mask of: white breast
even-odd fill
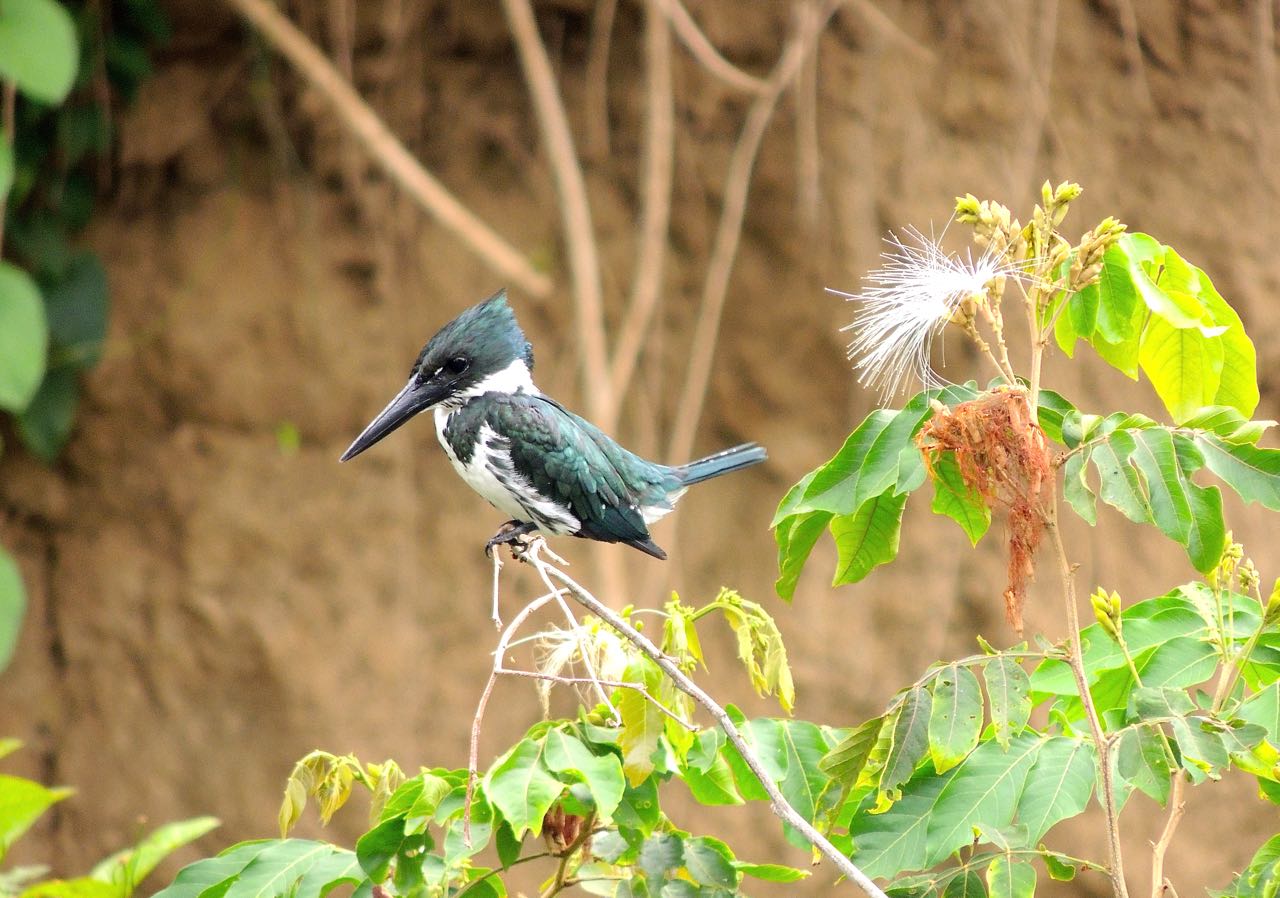
[[[433,410],[438,439],[450,462],[461,478],[476,492],[510,519],[535,522],[541,529],[553,534],[574,533],[580,528],[580,521],[564,509],[538,495],[528,481],[513,472],[509,451],[498,447],[503,442],[488,425],[481,425],[478,442],[468,463],[464,463],[457,458],[445,436],[445,429],[451,416],[456,410],[438,406]]]

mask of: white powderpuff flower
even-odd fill
[[[604,627],[597,618],[588,617],[584,623],[569,629],[553,627],[536,635],[537,671],[543,675],[555,677],[564,676],[573,665],[584,662],[588,672],[593,670],[600,679],[617,682],[622,681],[632,657],[629,647],[612,629]],[[554,681],[544,679],[535,684],[545,714],[549,714],[549,694]]]
[[[860,304],[853,322],[842,329],[855,332],[846,355],[855,362],[858,383],[881,392],[882,401],[899,392],[912,376],[919,378],[927,388],[943,384],[930,365],[933,341],[969,297],[982,296],[988,283],[996,277],[1021,277],[1022,269],[990,248],[977,259],[944,252],[938,239],[930,238],[911,226],[901,236],[891,233],[886,240],[890,248],[881,255],[884,264],[864,277],[865,288],[859,293],[828,290]]]

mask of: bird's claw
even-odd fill
[[[484,549],[486,556],[492,558],[494,550],[500,545],[508,545],[511,549],[513,557],[519,558],[527,548],[530,541],[530,535],[536,531],[536,525],[531,523],[512,520],[505,523],[500,527],[498,532],[486,542]]]

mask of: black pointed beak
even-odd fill
[[[436,403],[441,397],[436,395],[437,391],[427,386],[416,384],[412,379],[372,421],[359,435],[341,456],[340,461],[344,462],[361,453],[394,431],[419,412]]]

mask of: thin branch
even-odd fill
[[[865,21],[892,41],[907,50],[921,62],[932,65],[936,60],[933,51],[918,41],[908,33],[891,18],[876,6],[873,0],[857,0],[853,5],[863,17]]]
[[[1153,844],[1151,898],[1164,898],[1166,890],[1166,881],[1164,875],[1164,862],[1167,851],[1185,811],[1185,800],[1184,796],[1187,778],[1180,770],[1174,773],[1174,781],[1169,803],[1169,813],[1159,840]]]
[[[741,70],[725,59],[703,33],[679,0],[656,0],[657,4],[666,15],[680,40],[694,57],[709,73],[735,88],[754,94],[764,95],[770,90],[766,82]]]
[[[846,877],[852,880],[871,898],[885,898],[883,891],[790,804],[764,769],[762,763],[724,708],[689,678],[674,660],[667,656],[651,641],[565,573],[541,557],[546,547],[544,538],[537,537],[520,557],[533,565],[543,577],[556,580],[585,608],[604,621],[657,665],[672,681],[677,688],[688,695],[714,718],[769,796],[771,809],[781,819],[795,828]]]
[[[462,240],[476,255],[521,289],[537,297],[548,297],[552,290],[552,280],[535,269],[526,257],[467,208],[415,159],[382,120],[307,37],[267,0],[226,0],[278,51],[291,62],[318,93],[327,99],[336,116],[360,142],[376,164],[425,211]]]
[[[1110,762],[1110,743],[1103,731],[1101,722],[1090,691],[1079,639],[1080,629],[1075,583],[1075,568],[1069,561],[1061,535],[1056,494],[1050,499],[1045,515],[1045,525],[1050,534],[1058,559],[1068,620],[1069,640],[1069,662],[1096,747],[1099,776],[1098,800],[1104,812],[1109,854],[1109,873],[1115,898],[1128,898],[1127,887],[1125,880],[1117,812],[1113,787],[1113,774]]]
[[[486,708],[499,674],[503,658],[516,631],[533,613],[560,595],[565,590],[554,590],[529,602],[516,616],[500,637],[494,652],[495,661],[473,718],[470,736],[468,776],[464,805],[463,833],[466,844],[471,845],[470,821],[475,784],[478,777],[478,763],[479,739]]]
[[[545,586],[554,597],[569,625],[571,633],[578,635],[579,645],[579,653],[590,677],[594,684],[599,698],[609,711],[612,721],[619,722],[621,718],[601,684],[598,673],[581,636],[581,628],[572,611],[562,596],[563,591],[556,588],[541,570],[539,571]],[[568,564],[548,548],[546,550],[554,559],[562,564]]]
[[[1139,26],[1134,6],[1130,0],[1117,0],[1117,10],[1121,26],[1135,99],[1143,106],[1149,108],[1153,105],[1141,47]]]
[[[557,191],[574,296],[578,342],[584,363],[583,380],[586,403],[592,418],[598,421],[611,420],[614,401],[609,386],[600,262],[583,172],[580,166],[562,99],[546,49],[540,36],[530,0],[503,0],[503,5],[520,58],[543,138]]]
[[[662,12],[662,0],[648,0],[646,8],[647,129],[639,241],[628,308],[615,345],[610,376],[613,395],[620,398],[626,394],[658,304],[662,286],[671,212],[675,137],[671,39],[668,21]],[[613,430],[621,403],[615,403],[615,420],[599,422],[606,431]]]
[[[802,64],[817,42],[818,35],[840,4],[830,1],[816,16],[807,3],[799,7],[810,12],[800,15],[797,25],[768,81],[768,89],[753,102],[728,166],[723,207],[709,262],[699,313],[689,351],[689,369],[675,416],[669,454],[672,459],[682,461],[690,454],[708,388],[711,368],[730,276],[739,245],[755,160],[763,137],[782,94],[794,80]]]
[[[599,0],[592,14],[590,43],[585,66],[585,78],[583,86],[584,128],[584,156],[591,160],[605,160],[610,154],[610,144],[608,94],[608,72],[617,0]]]

